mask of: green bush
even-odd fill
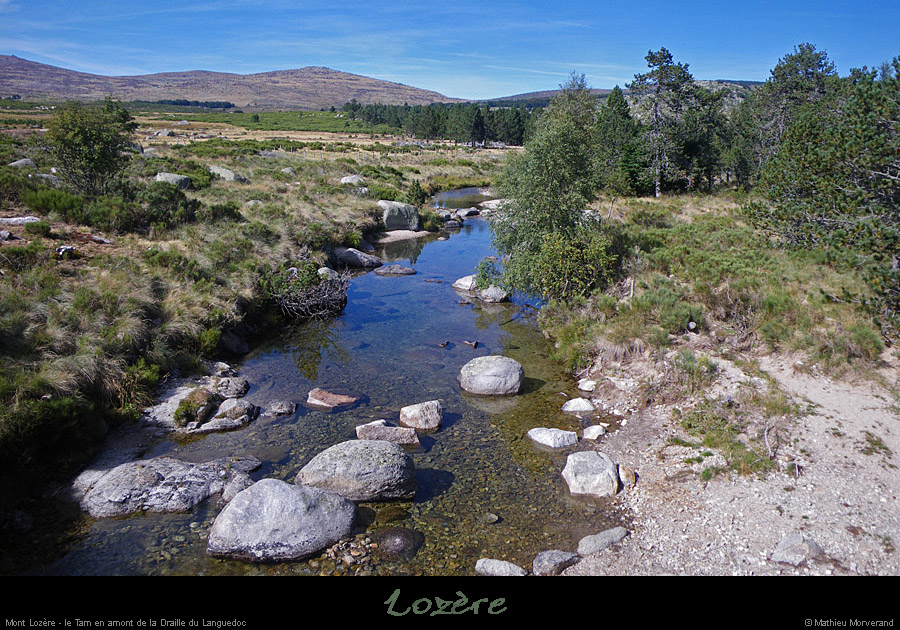
[[[29,223],[25,225],[24,230],[26,234],[43,236],[44,237],[49,237],[51,233],[51,225],[46,221],[39,221],[37,222]]]
[[[608,235],[581,229],[573,239],[554,232],[543,235],[538,253],[521,257],[507,265],[507,272],[512,268],[513,277],[526,278],[525,282],[513,282],[514,286],[532,286],[542,297],[566,300],[578,297],[585,297],[608,286],[617,273],[620,260],[612,241]]]
[[[65,191],[53,188],[41,188],[23,193],[23,201],[30,210],[38,214],[47,215],[54,215],[67,222],[84,224],[86,220],[84,209],[84,199],[79,195],[72,194]]]

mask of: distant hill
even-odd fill
[[[99,101],[109,95],[123,101],[152,101],[182,99],[193,101],[227,101],[245,109],[318,109],[341,106],[353,99],[364,104],[373,103],[423,105],[435,102],[455,102],[460,101],[441,94],[404,85],[320,67],[310,67],[245,75],[204,71],[175,72],[146,75],[110,77],[79,72],[30,61],[14,56],[0,55],[0,97],[19,95],[22,99],[60,101],[66,100]]]

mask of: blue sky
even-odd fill
[[[342,0],[327,2],[275,0],[175,0],[132,2],[128,0],[0,0],[0,52],[80,71],[109,75],[129,75],[171,71],[208,70],[245,74],[317,65],[434,90],[449,96],[475,99],[557,88],[573,71],[585,74],[591,87],[606,88],[625,84],[646,69],[644,55],[665,45],[679,62],[688,63],[695,78],[765,80],[776,63],[799,43],[809,42],[826,51],[842,76],[854,67],[878,65],[900,55],[900,0],[820,1],[781,0],[647,1],[620,2],[571,0],[445,0],[438,2],[415,0]]]

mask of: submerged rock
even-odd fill
[[[412,268],[396,264],[383,266],[375,269],[374,273],[377,275],[386,276],[393,276],[414,275],[418,272]]]
[[[375,533],[371,537],[378,546],[377,553],[391,559],[406,561],[411,560],[425,541],[425,537],[421,532],[401,527],[392,527]]]
[[[517,394],[521,389],[524,382],[524,372],[521,364],[513,359],[497,355],[488,355],[473,359],[464,365],[460,372],[459,381],[462,389],[470,393],[485,395],[506,395]]]
[[[320,388],[315,388],[308,393],[307,406],[320,409],[330,410],[334,410],[351,406],[360,400],[356,397],[332,393]]]
[[[158,513],[186,512],[213,495],[221,493],[227,498],[253,483],[247,473],[259,467],[261,462],[253,457],[223,458],[204,463],[197,464],[166,457],[152,459],[129,462],[116,466],[98,477],[89,487],[80,489],[85,493],[78,499],[82,508],[95,518],[114,518],[145,512]]]
[[[320,453],[301,469],[295,480],[295,484],[313,486],[335,492],[353,501],[369,501],[411,499],[415,497],[417,486],[413,459],[402,447],[394,443],[378,440],[350,440],[331,447]]]
[[[356,507],[352,502],[337,494],[322,489],[293,485],[274,479],[264,479],[239,493],[215,519],[208,538],[207,551],[210,555],[258,561],[279,561],[300,559],[322,551],[351,533],[356,520]]]

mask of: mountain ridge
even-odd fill
[[[108,95],[123,101],[149,101],[183,99],[193,101],[227,101],[248,109],[320,109],[332,106],[339,107],[353,99],[364,104],[373,103],[423,105],[435,102],[465,102],[433,91],[317,66],[249,74],[227,73],[203,70],[181,71],[128,76],[106,76],[66,69],[9,55],[0,55],[0,97],[16,95],[24,99],[55,100],[101,100]]]

